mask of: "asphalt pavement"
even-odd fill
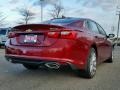
[[[38,70],[32,71],[26,69],[21,65],[17,64],[13,64],[6,61],[4,57],[4,49],[0,49],[0,90],[120,90],[120,47],[116,47],[114,51],[114,62],[110,64],[111,63],[103,63],[98,66],[96,76],[92,79],[84,79],[86,78],[76,76],[76,75],[72,70],[68,68],[66,69],[52,70],[48,69],[44,69],[42,68]]]

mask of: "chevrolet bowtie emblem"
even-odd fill
[[[32,30],[31,29],[27,29],[26,32],[32,32]]]

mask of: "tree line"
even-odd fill
[[[31,20],[35,19],[36,17],[36,13],[29,8],[24,7],[22,8],[17,8],[17,10],[16,10],[19,14],[20,16],[21,14],[21,19],[16,23],[21,24],[29,24]],[[61,3],[56,3],[52,4],[52,6],[51,11],[50,9],[48,14],[51,16],[52,20],[54,18],[62,18],[60,17],[64,16],[64,11],[65,9]],[[3,26],[4,24],[4,22],[7,17],[5,17],[2,13],[1,11],[0,14],[0,26]]]

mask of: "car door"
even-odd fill
[[[108,59],[110,57],[112,49],[112,46],[109,40],[106,38],[104,44],[105,57],[105,59]],[[97,24],[99,32],[100,32],[100,34],[106,37],[107,37],[107,35],[103,28],[98,24]]]
[[[99,59],[98,57],[100,63],[101,62],[104,60],[105,60],[106,55],[104,54],[106,53],[105,50],[106,47],[105,46],[106,36],[105,36],[101,34],[100,33],[97,26],[96,22],[89,20],[87,22],[90,30],[91,30],[92,35],[94,38],[94,42],[95,42],[97,46],[98,55]]]

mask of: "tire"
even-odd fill
[[[105,62],[109,63],[113,63],[113,51],[112,49],[111,55],[112,56],[105,61]]]
[[[96,73],[97,61],[97,56],[96,51],[93,47],[92,49],[91,47],[89,55],[87,62],[87,65],[85,70],[78,70],[77,73],[78,75],[84,77],[85,78],[89,78],[90,79],[94,77]]]
[[[87,67],[85,71],[85,77],[88,78],[93,78],[95,76],[96,72],[97,61],[97,57],[96,50],[93,48],[91,48],[89,56],[87,62]]]
[[[24,67],[30,70],[35,70],[39,68],[39,65],[29,64],[23,64]]]

